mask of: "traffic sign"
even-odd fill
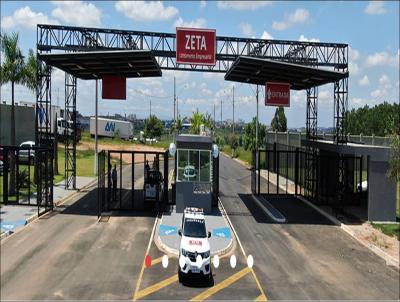
[[[176,27],[176,63],[181,64],[210,65],[216,65],[216,29],[206,29],[188,28]]]
[[[265,87],[265,106],[273,106],[286,107],[290,107],[290,84],[286,83],[268,82],[266,82]]]

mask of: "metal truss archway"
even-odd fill
[[[306,42],[283,40],[268,40],[220,36],[216,37],[217,45],[216,66],[188,65],[177,64],[175,58],[176,35],[172,33],[149,32],[113,29],[106,29],[51,25],[37,25],[37,55],[53,51],[62,52],[81,52],[97,50],[105,51],[110,50],[150,50],[155,57],[161,69],[225,73],[237,58],[243,56],[248,56],[317,67],[330,68],[344,71],[348,71],[348,44],[338,43]],[[50,124],[51,119],[47,117],[51,103],[51,81],[50,68],[41,60],[38,68],[37,117],[41,121],[37,125],[37,145],[43,145],[51,137]],[[334,98],[335,111],[334,116],[336,135],[335,139],[337,143],[345,143],[347,138],[346,134],[345,115],[347,108],[348,83],[346,78],[335,83]],[[309,139],[315,139],[317,128],[317,88],[312,88],[307,94],[307,133]],[[75,183],[76,169],[76,157],[75,153],[76,137],[76,131],[71,131],[75,133],[65,146],[66,158],[67,187]],[[65,109],[72,113],[72,128],[76,130],[76,77],[75,83],[68,87],[66,79],[66,93],[73,91],[70,97],[65,97]],[[40,108],[45,108],[46,116],[45,120],[39,113]]]

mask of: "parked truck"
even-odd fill
[[[131,122],[112,119],[102,118],[98,118],[98,136],[109,137],[115,137],[117,136],[123,139],[129,140],[133,138],[133,127]],[[90,133],[93,137],[95,134],[95,117],[90,117]]]

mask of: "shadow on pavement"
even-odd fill
[[[317,211],[300,200],[293,196],[262,196],[271,204],[286,217],[286,222],[283,224],[296,224],[319,225],[336,225]],[[254,201],[251,194],[239,194],[240,199],[241,199],[253,216],[256,221],[260,223],[279,224],[263,213]]]

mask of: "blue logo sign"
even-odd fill
[[[213,236],[222,238],[231,239],[231,235],[230,228],[226,227],[222,227],[224,228],[219,228],[213,229]]]
[[[109,132],[110,131],[115,132],[115,122],[107,122],[105,127],[105,131]]]
[[[172,235],[177,234],[177,227],[165,225],[160,225],[159,230],[160,237],[161,236]]]
[[[44,108],[42,107],[38,109],[38,112],[40,124],[42,124],[44,120],[46,113]]]
[[[27,224],[26,220],[20,220],[16,221],[2,221],[0,224],[0,228],[5,232],[9,231],[13,232],[15,228],[19,226],[23,226]]]

